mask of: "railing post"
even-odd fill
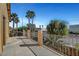
[[[27,31],[23,30],[23,36],[25,36],[26,32]]]
[[[74,56],[74,48],[72,48],[72,56]]]
[[[66,45],[66,55],[68,55],[68,47]]]
[[[41,46],[43,45],[43,33],[40,29],[40,31],[38,31],[38,45]]]
[[[27,30],[27,35],[28,39],[31,39],[31,31],[29,30]]]
[[[76,56],[78,56],[78,52],[76,48]]]
[[[70,57],[70,47],[68,47],[68,54]]]
[[[65,48],[64,54],[66,55],[66,50],[67,52],[66,47],[67,46],[64,46]]]

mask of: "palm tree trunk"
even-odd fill
[[[30,30],[30,18],[28,18],[28,27]]]
[[[13,37],[14,35],[14,20],[13,23],[13,28],[12,33],[13,31]]]
[[[13,32],[14,30],[14,20],[13,22]]]
[[[16,23],[16,30],[18,36],[18,23]]]
[[[28,18],[28,22],[30,25],[30,18]]]
[[[32,25],[34,20],[32,17]]]
[[[18,23],[16,23],[16,27],[18,30]]]

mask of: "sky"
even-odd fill
[[[75,3],[70,4],[72,3],[11,3],[11,13],[17,13],[20,21],[19,24],[19,26],[22,26],[22,19],[23,21],[23,25],[26,25],[28,22],[28,20],[25,16],[27,11],[30,10],[34,11],[36,15],[34,19],[34,25],[35,23],[38,28],[39,26],[40,25],[44,25],[45,28],[46,26],[50,21],[50,20],[57,19],[66,21],[70,24],[68,25],[72,25],[79,24],[79,4]],[[10,23],[10,26],[12,26],[12,23]]]

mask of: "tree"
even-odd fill
[[[23,28],[26,32],[27,30],[27,26],[20,26],[22,27],[18,27],[18,31],[23,31]]]
[[[47,26],[47,31],[49,34],[60,35],[66,35],[68,33],[67,22],[65,21],[55,20],[51,20],[49,24]]]
[[[26,16],[24,16],[28,18],[28,24],[30,24],[30,20],[32,19],[32,25],[33,23],[33,22],[35,15],[34,11],[27,10],[29,11],[26,12]],[[30,26],[29,25],[29,27],[30,27]]]
[[[18,27],[18,23],[20,22],[17,16],[15,20],[16,26],[17,29]]]
[[[49,41],[52,42],[53,46],[57,41],[59,37],[60,39],[60,37],[68,34],[68,30],[67,23],[66,21],[61,21],[57,19],[53,19],[55,20],[51,20],[47,26],[47,31],[49,35]]]
[[[14,31],[14,26],[16,18],[17,18],[17,14],[16,13],[12,13],[11,16],[11,20],[9,21],[13,21],[13,29]]]
[[[68,35],[68,29],[67,24],[69,24],[65,21],[61,21],[59,25],[60,25],[59,29],[60,31],[60,35]]]
[[[36,25],[34,24],[27,24],[27,29],[30,25],[30,28],[31,32],[35,31]]]
[[[32,17],[31,16],[32,22],[33,25],[35,14],[35,12],[33,11],[31,11]]]

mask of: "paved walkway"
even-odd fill
[[[6,46],[4,46],[4,51],[2,55],[5,56],[61,56],[61,54],[60,54],[55,51],[54,51],[43,45],[42,47],[39,47],[36,41],[31,40],[33,39],[28,39],[25,37],[12,37],[14,38],[10,38],[9,41],[8,40]]]

